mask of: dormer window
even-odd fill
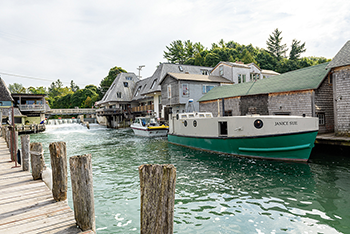
[[[135,96],[138,96],[141,89],[141,86],[139,86],[135,94]]]
[[[121,92],[117,92],[117,98],[121,98],[122,97],[122,93]]]
[[[225,68],[223,66],[219,66],[219,75],[222,76],[223,76],[224,72],[223,68]]]
[[[178,66],[180,72],[183,72],[183,68],[180,64],[180,66]]]
[[[124,87],[128,87],[128,82],[123,82],[124,86]]]
[[[128,76],[129,77],[125,77],[126,80],[132,80],[132,77]]]
[[[153,89],[157,81],[157,79],[155,79],[152,83],[152,84],[150,88],[151,89]]]
[[[209,75],[209,74],[208,70],[201,70],[201,74],[204,75]]]

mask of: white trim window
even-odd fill
[[[216,86],[210,85],[203,85],[202,88],[202,93],[204,94],[208,92],[213,88]]]
[[[317,117],[319,118],[319,124],[320,126],[325,125],[325,114],[323,113],[317,113]]]
[[[222,76],[224,75],[224,66],[222,65],[220,66],[219,67],[219,75]]]
[[[189,96],[189,85],[187,84],[182,84],[182,96],[187,97]]]
[[[168,99],[171,99],[171,85],[168,85],[167,88],[167,95]]]

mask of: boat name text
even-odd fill
[[[279,122],[275,122],[275,126],[279,126],[294,125],[298,125],[297,122],[298,121],[283,121]]]

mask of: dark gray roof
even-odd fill
[[[0,101],[12,101],[12,102],[14,101],[9,90],[6,85],[4,81],[0,77]]]
[[[135,87],[136,83],[140,80],[139,79],[134,73],[130,72],[131,73],[119,73],[107,91],[102,99],[103,100],[98,101],[97,104],[98,105],[105,103],[112,102],[129,102],[132,100]],[[124,82],[125,82],[129,83],[127,87],[124,86]],[[121,93],[121,97],[118,97],[117,94],[119,92]],[[130,78],[131,76],[131,80],[128,80],[127,77]]]
[[[326,68],[327,69],[349,65],[350,65],[350,40],[345,43],[345,44],[336,55],[333,59],[328,65]]]
[[[143,88],[141,95],[144,95],[150,93],[156,92],[160,92],[161,90],[160,83],[167,73],[177,73],[192,74],[196,74],[200,75],[202,74],[202,70],[207,70],[209,74],[212,69],[212,67],[206,67],[190,65],[177,64],[167,63],[163,63],[159,65],[154,73],[151,77],[147,78],[147,83],[145,88]],[[153,81],[154,82],[155,82],[153,86],[152,88]]]
[[[9,111],[11,111],[11,108],[0,108],[0,112],[1,110],[2,112],[3,119],[4,118],[9,116]],[[14,115],[15,117],[19,117],[26,116],[24,115],[20,112],[18,108],[14,108]]]
[[[146,91],[144,90],[149,90],[149,85],[148,87],[149,80],[152,77],[148,77],[150,78],[143,79],[137,82],[137,83],[134,90],[133,95],[133,99],[131,100],[136,101],[144,99],[149,98],[151,97],[143,96],[141,95]]]

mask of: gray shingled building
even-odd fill
[[[331,62],[327,65],[326,69],[329,69],[331,75],[331,79],[333,84],[334,102],[334,128],[336,135],[341,135],[350,136],[350,41],[347,41],[345,45],[339,51]]]

